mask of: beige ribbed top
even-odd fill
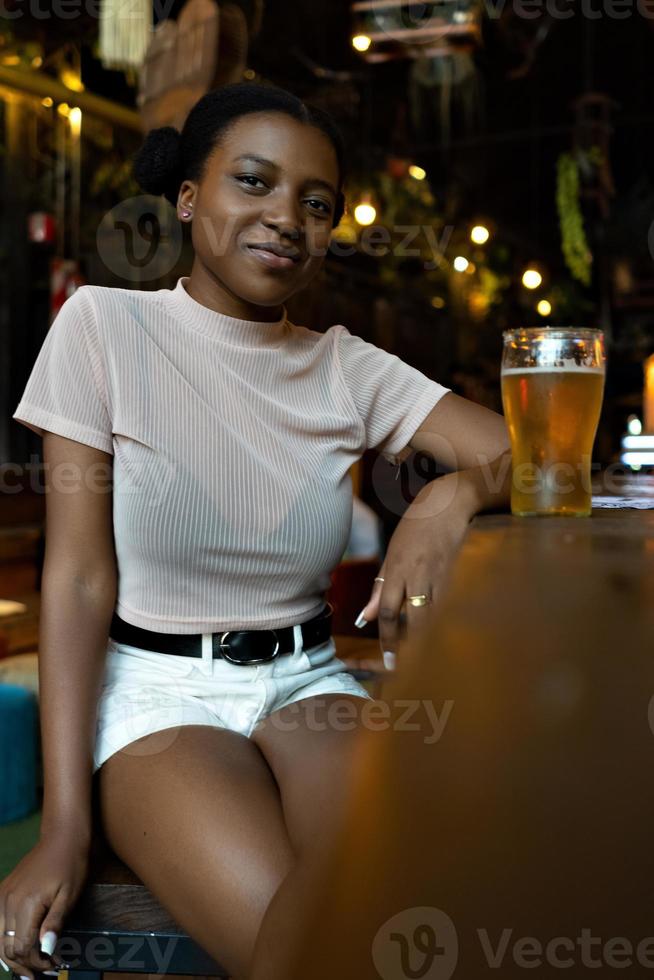
[[[65,301],[45,338],[13,418],[42,435],[44,429],[113,454],[113,520],[119,579],[116,611],[125,621],[155,631],[186,633],[283,626],[307,621],[322,608],[332,569],[340,560],[348,541],[352,516],[352,487],[349,469],[367,448],[375,448],[393,463],[409,455],[408,441],[434,406],[449,390],[396,357],[352,334],[340,323],[321,333],[289,322],[285,314],[275,323],[242,320],[218,313],[190,298],[182,276],[173,289],[144,290],[84,285]]]

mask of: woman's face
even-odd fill
[[[319,271],[330,242],[338,189],[339,171],[336,153],[328,137],[316,128],[278,112],[258,112],[245,115],[232,124],[208,159],[202,182],[183,181],[178,200],[178,215],[190,204],[195,265],[199,262],[212,280],[225,290],[225,298],[245,309],[259,307],[276,307],[307,285]],[[261,247],[265,245],[290,254],[280,257]]]

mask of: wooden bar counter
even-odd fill
[[[385,685],[378,715],[366,722],[358,746],[341,832],[325,840],[323,854],[297,895],[299,946],[289,957],[277,980],[333,980],[381,980],[515,977],[595,974],[602,967],[651,976],[654,968],[654,883],[651,839],[654,822],[654,509],[595,509],[591,518],[520,518],[495,513],[476,516],[436,603],[427,609],[424,628],[398,645],[397,671]],[[622,493],[654,495],[651,478],[626,482]]]

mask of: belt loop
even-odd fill
[[[202,658],[203,672],[206,674],[213,674],[213,634],[210,632],[202,634]]]

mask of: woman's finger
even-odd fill
[[[18,939],[17,933],[16,918],[11,908],[7,907],[5,911],[5,920],[3,928],[4,955],[3,958],[7,965],[8,969],[19,975],[22,980],[34,980],[33,976],[28,972],[27,968],[15,959],[15,949]],[[7,933],[13,933],[8,936]]]
[[[429,612],[432,606],[434,593],[434,588],[431,584],[425,583],[424,579],[417,581],[411,581],[407,590],[406,606],[405,606],[408,629],[411,634],[415,635],[424,627],[428,620]],[[426,601],[422,604],[415,604],[409,601],[409,596],[426,596]]]
[[[391,663],[393,659],[388,657],[389,654],[396,655],[400,636],[400,614],[405,592],[404,582],[400,580],[394,580],[392,576],[388,576],[384,582],[379,602],[378,623],[380,646],[385,663]]]

